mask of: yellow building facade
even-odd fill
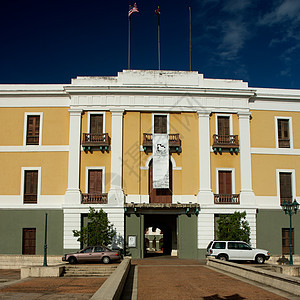
[[[50,254],[60,254],[83,247],[73,235],[73,230],[79,230],[85,225],[89,207],[102,208],[107,214],[117,233],[114,244],[125,248],[134,258],[147,256],[146,237],[152,232],[158,232],[160,240],[153,249],[164,254],[187,258],[203,258],[209,242],[216,238],[217,222],[220,215],[246,211],[251,231],[251,244],[255,247],[267,248],[274,255],[286,254],[287,232],[289,221],[282,211],[281,204],[285,201],[299,200],[300,180],[300,91],[248,87],[246,82],[235,80],[207,79],[197,72],[124,70],[114,77],[78,77],[69,84],[53,85],[0,85],[0,154],[1,170],[0,175],[1,253],[28,254],[41,254],[43,250],[44,218],[47,212],[49,233],[48,249]],[[167,138],[168,153],[166,160],[168,184],[162,188],[155,188],[155,175],[160,166],[155,162],[156,138],[159,134]],[[300,225],[299,217],[295,214],[293,231],[295,236]],[[300,242],[296,238],[293,242],[295,254],[300,252]]]

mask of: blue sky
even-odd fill
[[[256,87],[300,88],[300,0],[136,0],[140,13],[132,14],[131,69],[158,69],[157,48],[157,17],[154,12],[159,4],[161,12],[161,68],[167,70],[189,70],[189,30],[188,7],[192,6],[192,70],[203,73],[206,78],[240,79],[249,82],[249,86]],[[133,2],[126,0],[112,0],[108,1],[94,0],[1,0],[0,5],[0,34],[1,38],[0,57],[0,83],[69,83],[71,78],[78,76],[99,76],[114,75],[127,68],[128,42],[128,5]]]

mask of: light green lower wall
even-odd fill
[[[197,222],[198,220],[196,215],[189,215],[183,214],[178,216],[178,252],[179,258],[197,259],[198,254],[197,253]]]
[[[125,226],[126,234],[125,239],[126,247],[133,259],[134,258],[142,258],[144,257],[143,248],[144,238],[143,240],[144,228],[144,217],[145,216],[141,215],[129,214],[131,215],[126,215],[125,220],[126,224]],[[134,248],[128,248],[127,245],[128,240],[128,236],[135,236],[136,238],[136,247]]]
[[[47,253],[50,255],[61,255],[63,252],[63,210],[0,210],[0,254],[22,254],[22,242],[23,228],[36,228],[36,254],[43,254],[44,252],[45,217],[45,213],[48,213],[48,234],[47,239],[48,243]]]
[[[282,210],[267,210],[259,209],[257,215],[257,226],[256,230],[257,238],[257,248],[268,249],[271,255],[282,255],[282,228],[290,228],[290,221],[289,215],[285,215]],[[294,248],[295,254],[300,254],[300,213],[292,216],[292,226],[294,229]]]

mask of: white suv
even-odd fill
[[[241,241],[211,241],[207,248],[207,252],[206,256],[213,256],[219,259],[224,260],[242,260],[246,261],[249,260],[254,261],[259,264],[263,264],[263,263],[270,258],[269,252],[265,250],[252,248],[249,244]]]

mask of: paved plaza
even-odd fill
[[[253,299],[275,300],[292,299],[297,299],[297,297],[282,296],[277,294],[265,289],[214,270],[205,265],[205,261],[201,261],[171,258],[151,258],[147,259],[132,260],[132,270],[126,284],[122,299],[155,300],[164,299],[189,299],[222,300],[228,299],[232,300]],[[40,300],[53,299],[75,299],[82,300],[89,299],[98,289],[104,282],[107,278],[83,277],[78,277],[72,278],[68,277],[52,278],[28,278],[20,281],[20,270],[0,270],[0,299]]]

